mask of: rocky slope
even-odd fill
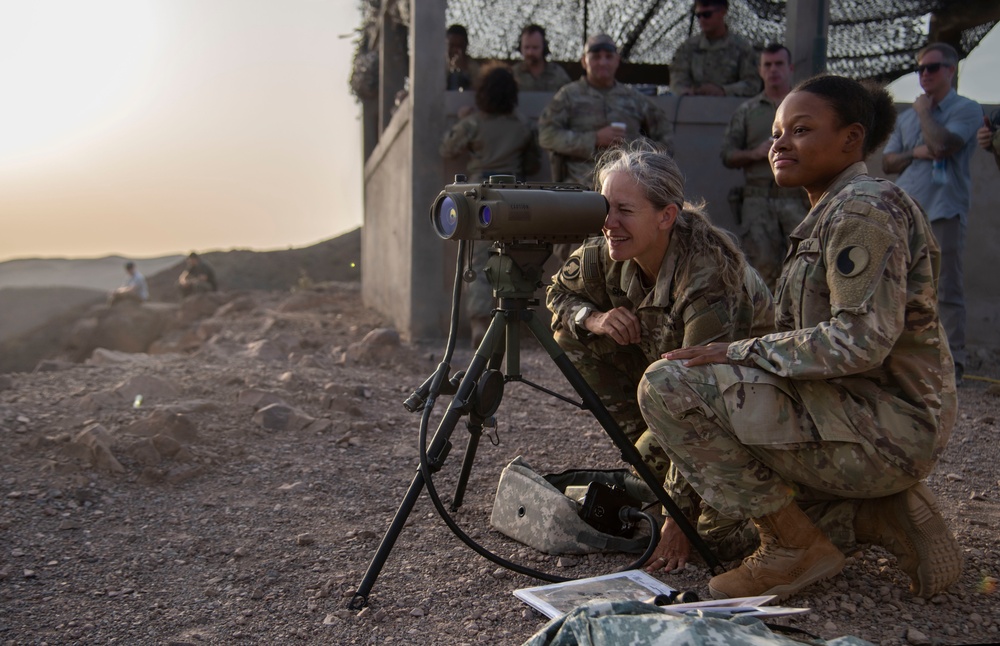
[[[83,365],[51,360],[35,371],[0,376],[0,638],[5,644],[518,644],[546,623],[510,592],[539,582],[491,564],[454,538],[424,495],[419,499],[374,586],[367,609],[346,609],[416,470],[418,418],[400,404],[441,362],[441,347],[400,345],[382,317],[361,307],[358,283],[328,283],[295,292],[225,292],[219,302],[178,325],[179,344],[158,354],[95,351]],[[969,379],[961,391],[961,418],[945,455],[929,481],[965,551],[964,576],[949,592],[927,601],[912,597],[892,555],[874,547],[851,555],[843,575],[788,600],[788,605],[809,606],[809,614],[778,620],[827,638],[849,634],[883,644],[979,643],[1000,641],[997,583],[1000,574],[999,391],[993,382]],[[500,469],[521,454],[541,473],[580,467],[617,467],[617,453],[591,416],[522,383],[508,383],[498,417],[498,430],[481,442],[457,522],[485,546],[519,562],[570,577],[604,574],[629,564],[622,554],[556,558],[537,553],[490,530],[488,522]],[[523,377],[562,393],[571,392],[550,360],[531,343],[520,354]],[[461,423],[451,437],[456,446],[433,482],[446,500],[453,494],[468,434]],[[663,580],[707,597],[707,570],[695,563]],[[996,356],[981,352],[974,375],[996,379]],[[463,348],[452,364],[464,368],[472,354]],[[432,424],[432,432],[448,401],[442,398]]]

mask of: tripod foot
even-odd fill
[[[355,593],[349,602],[347,607],[351,610],[360,610],[368,605],[368,600],[367,596]]]

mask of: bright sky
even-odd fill
[[[308,245],[359,226],[362,222],[360,111],[348,88],[354,33],[360,19],[354,0],[0,0],[0,260],[18,257],[84,257],[117,254],[139,257],[231,248],[269,249]],[[1000,30],[994,29],[960,69],[960,92],[982,102],[1000,103],[995,67],[1000,58]],[[910,101],[919,91],[914,74],[893,85],[897,100]]]
[[[348,89],[354,34],[360,20],[355,0],[0,0],[0,223],[0,257],[99,256],[114,253],[139,257],[197,250],[240,248],[268,249],[308,245],[361,225],[360,110]]]

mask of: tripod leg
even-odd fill
[[[433,472],[441,468],[451,447],[450,437],[458,422],[465,413],[464,408],[472,395],[489,359],[484,349],[491,351],[503,339],[505,316],[499,311],[488,329],[481,345],[462,380],[452,401],[427,449],[427,457]],[[419,467],[416,473],[369,565],[358,589],[348,604],[348,609],[361,609],[366,605],[371,590],[426,483],[423,470]],[[467,449],[467,461],[469,471],[476,451],[474,447],[470,453]]]
[[[476,454],[483,427],[483,419],[471,412],[467,426],[470,434],[454,496],[450,507],[450,511],[456,511],[462,504]],[[494,317],[476,353],[489,359],[489,367],[496,368],[502,361],[505,336],[503,333],[506,328],[506,317],[503,311],[499,310],[495,312]],[[463,401],[458,405],[464,405]]]
[[[528,311],[527,322],[533,334],[539,341],[560,370],[582,399],[585,407],[592,413],[621,452],[624,460],[631,465],[656,495],[659,502],[663,505],[685,535],[702,555],[709,567],[713,572],[721,568],[721,564],[708,546],[681,511],[677,505],[668,495],[633,445],[624,434],[597,395],[556,342],[548,328],[535,316],[533,311]]]

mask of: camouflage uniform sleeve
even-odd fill
[[[746,149],[746,115],[748,111],[748,103],[742,103],[733,114],[723,136],[723,143],[721,151],[721,158],[724,165],[729,168],[736,168],[729,163],[729,157],[733,152]]]
[[[752,96],[760,92],[762,87],[762,81],[757,70],[757,54],[749,42],[743,41],[738,43],[739,67],[739,81],[724,85],[723,88],[727,96]]]
[[[559,90],[539,117],[539,142],[542,148],[573,158],[588,159],[594,154],[596,147],[596,131],[575,131],[571,129],[573,112],[573,94],[570,90],[575,86],[569,85]]]
[[[453,158],[467,152],[470,141],[475,137],[476,129],[476,122],[471,115],[459,121],[445,134],[438,151],[443,158]]]
[[[694,47],[694,41],[690,39],[681,44],[676,51],[672,62],[669,68],[671,91],[675,94],[682,94],[693,87],[693,80],[691,74],[691,65],[692,51]]]
[[[748,328],[747,322],[739,323],[741,317],[740,309],[749,305],[749,287],[752,283],[745,276],[744,288],[735,293],[728,293],[720,287],[719,274],[717,269],[705,260],[694,259],[690,262],[695,265],[690,269],[690,283],[685,292],[677,296],[674,311],[680,312],[683,318],[683,339],[681,347],[688,347],[706,344],[717,341],[731,341],[745,336],[744,331],[737,328]],[[750,313],[743,313],[742,318],[750,318]]]
[[[756,269],[747,264],[745,268],[746,273],[745,281],[753,310],[753,314],[751,326],[746,337],[768,335],[776,330],[774,311],[774,298],[769,288]]]
[[[641,96],[644,113],[642,117],[644,123],[643,127],[648,137],[663,146],[669,155],[673,156],[673,126],[667,114],[653,101],[645,96]]]
[[[825,272],[825,284],[829,291],[830,318],[811,327],[736,342],[730,345],[727,356],[733,363],[758,367],[777,375],[797,379],[829,379],[857,374],[881,366],[903,329],[907,288],[909,250],[907,246],[908,235],[901,223],[880,207],[858,199],[849,199],[840,205],[830,205],[837,210],[821,234],[820,267],[813,269]],[[798,289],[800,283],[810,288],[800,275],[792,275],[793,289]],[[823,289],[822,285],[811,284],[812,288]],[[801,268],[790,270],[796,274]]]
[[[605,276],[602,260],[605,254],[602,245],[585,243],[573,252],[553,278],[552,284],[546,289],[546,306],[553,314],[552,329],[557,331],[563,329],[576,333],[576,327],[573,323],[576,312],[585,305],[602,312],[610,309],[610,302],[604,282],[594,280],[595,276]],[[594,289],[598,283],[601,290]]]

